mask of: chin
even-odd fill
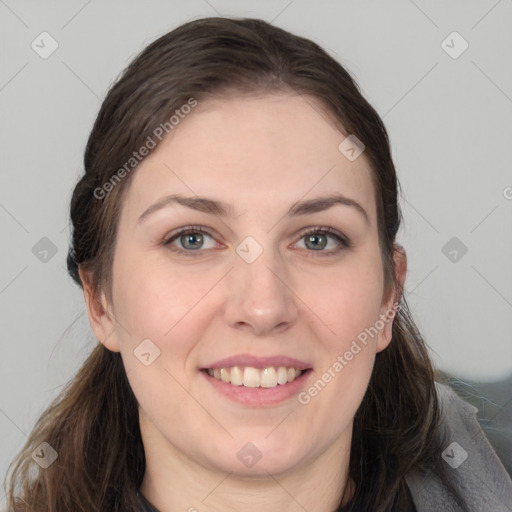
[[[252,436],[253,441],[245,441],[231,440],[230,447],[224,444],[225,449],[210,461],[219,471],[237,475],[242,478],[263,478],[268,479],[269,474],[274,475],[285,473],[296,467],[307,455],[299,453],[295,443],[283,436],[277,436],[273,440],[260,436]],[[304,445],[299,445],[304,450]]]

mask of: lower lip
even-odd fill
[[[305,386],[305,384],[312,370],[306,370],[296,379],[283,385],[278,385],[272,388],[264,388],[260,387],[254,388],[243,386],[238,386],[222,381],[211,376],[205,371],[201,371],[209,383],[220,393],[235,402],[246,405],[257,406],[264,406],[277,404],[289,399],[300,392]]]

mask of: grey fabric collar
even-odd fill
[[[436,383],[437,391],[442,411],[443,419],[440,433],[446,441],[441,456],[447,465],[448,470],[453,476],[453,482],[464,504],[464,508],[460,508],[435,476],[423,477],[417,474],[411,474],[406,479],[418,512],[480,512],[484,511],[501,512],[512,512],[512,482],[504,467],[492,448],[476,418],[477,409],[460,398],[450,387]]]

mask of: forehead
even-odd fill
[[[183,117],[158,147],[138,165],[123,206],[129,216],[138,214],[152,202],[165,194],[176,193],[214,197],[234,205],[236,213],[243,213],[249,207],[262,209],[284,207],[300,199],[339,192],[362,203],[371,218],[375,218],[375,205],[372,172],[364,153],[354,161],[348,160],[337,148],[348,134],[333,122],[319,101],[309,96],[281,93],[269,95],[224,97],[200,101],[191,113]]]

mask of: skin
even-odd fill
[[[283,354],[303,360],[314,369],[303,388],[307,390],[348,349],[355,338],[391,309],[398,297],[394,291],[384,290],[382,264],[378,241],[375,196],[370,167],[364,154],[351,163],[337,148],[346,136],[331,122],[316,100],[286,93],[268,95],[211,99],[200,103],[139,166],[124,197],[113,264],[112,303],[108,303],[103,292],[94,298],[86,275],[82,272],[90,323],[99,341],[112,351],[121,351],[130,384],[138,401],[147,468],[140,491],[161,511],[267,510],[325,512],[334,510],[348,481],[347,476],[353,418],[367,388],[376,353],[386,348],[391,339],[392,320],[305,406],[295,397],[278,404],[257,407],[235,403],[217,393],[198,368],[239,352],[260,356]],[[225,218],[175,205],[162,208],[138,222],[140,215],[160,198],[175,193],[208,197],[231,204],[234,216]],[[192,224],[210,228],[200,255],[191,258],[174,253],[161,241],[175,229]],[[338,192],[358,202],[368,214],[369,223],[354,207],[338,205],[324,211],[290,218],[283,217],[292,203],[334,193]],[[340,244],[328,237],[327,246],[319,251],[307,247],[302,228],[329,226],[345,235],[353,246],[333,253]],[[160,357],[147,367],[132,352],[147,337],[161,350]],[[237,254],[236,246],[251,235],[264,250],[250,265]],[[249,441],[263,454],[259,462],[250,468],[241,463],[236,453]],[[406,255],[400,247],[395,253],[395,270],[402,285],[406,274]],[[172,246],[186,250],[177,237]]]

